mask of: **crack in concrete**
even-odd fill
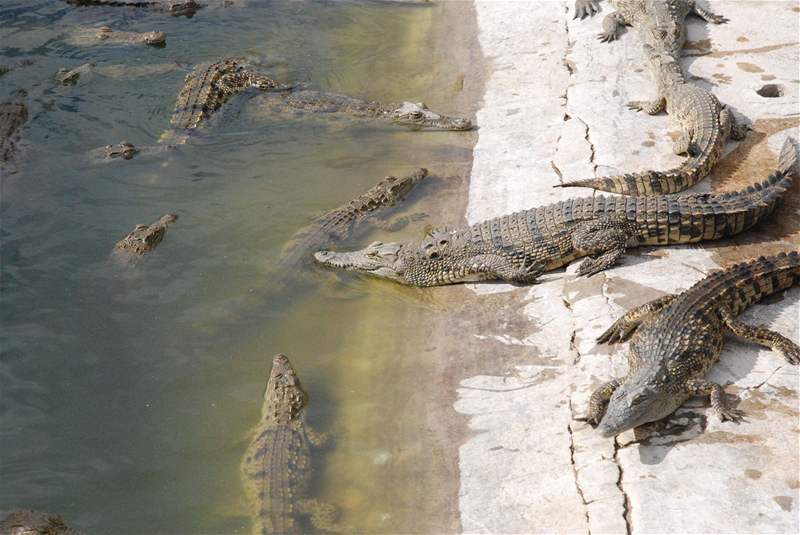
[[[558,167],[553,160],[550,160],[550,163],[551,167],[554,171],[558,177],[560,183],[563,184],[563,177],[562,173]],[[560,136],[559,139],[560,141]]]
[[[613,462],[617,467],[619,474],[616,485],[623,497],[623,516],[626,526],[626,535],[632,535],[632,528],[630,516],[631,510],[630,499],[623,487],[624,471],[619,461],[618,454],[619,450],[623,448],[620,445],[617,436],[614,439],[614,449]]]
[[[589,145],[591,153],[589,161],[593,166],[593,172],[595,177],[597,177],[597,172],[598,166],[596,162],[596,151],[594,143],[590,140],[590,128],[588,123],[581,118],[577,116],[574,117],[583,124],[585,129],[585,134],[584,139]]]
[[[579,482],[578,473],[575,460],[575,444],[572,424],[568,424],[567,428],[570,438],[570,443],[569,447],[570,451],[570,459],[576,490],[584,506],[584,511],[587,528],[587,534],[591,535],[591,527],[588,506],[591,502],[587,501]],[[574,415],[571,398],[569,401],[570,417],[574,417]]]

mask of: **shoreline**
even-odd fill
[[[775,224],[724,242],[631,251],[617,266],[588,279],[574,278],[576,265],[543,276],[540,283],[524,289],[501,284],[468,285],[474,292],[469,305],[449,315],[472,335],[472,341],[460,340],[459,369],[474,371],[460,380],[454,409],[468,418],[469,438],[459,447],[459,509],[464,533],[554,532],[797,532],[799,455],[796,449],[796,418],[800,412],[798,372],[768,350],[728,338],[720,361],[708,376],[739,396],[749,420],[739,425],[719,422],[700,397],[677,411],[673,432],[644,438],[629,431],[614,439],[604,439],[573,417],[584,414],[590,392],[602,382],[625,372],[624,347],[595,346],[594,338],[627,309],[668,292],[682,291],[712,270],[772,251],[789,250],[800,236],[796,183],[790,200],[774,217]],[[634,31],[627,31],[613,44],[598,43],[595,36],[611,6],[601,1],[603,12],[585,21],[572,20],[572,2],[519,2],[475,0],[479,43],[490,64],[478,126],[466,216],[469,223],[577,196],[592,196],[591,190],[551,188],[560,181],[647,168],[666,169],[682,160],[671,153],[670,124],[667,116],[643,117],[626,110],[624,103],[653,94]],[[799,136],[798,99],[797,21],[779,29],[769,23],[797,5],[792,2],[715,2],[709,8],[731,20],[719,27],[689,17],[688,47],[694,55],[681,61],[694,82],[709,88],[755,129],[743,143],[730,143],[711,176],[691,190],[698,192],[729,190],[766,178],[786,135]],[[751,307],[741,318],[796,338],[800,313],[800,289],[794,287],[777,302]],[[784,98],[761,98],[755,91],[767,81],[787,88]]]

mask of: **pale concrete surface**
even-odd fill
[[[627,432],[615,440],[602,438],[573,417],[584,414],[589,394],[602,382],[625,373],[625,346],[595,346],[593,339],[627,309],[664,294],[687,288],[710,270],[765,253],[798,247],[798,203],[790,201],[764,231],[732,242],[632,251],[617,267],[588,279],[574,278],[575,266],[544,276],[541,283],[526,289],[500,285],[473,285],[478,294],[502,292],[523,311],[528,332],[478,332],[475,344],[493,343],[498,352],[529,346],[534,364],[515,367],[498,376],[496,364],[486,364],[494,374],[463,379],[455,409],[468,417],[472,437],[460,447],[460,514],[465,533],[798,533],[799,471],[798,430],[800,375],[777,355],[748,343],[727,339],[721,360],[709,377],[739,396],[748,417],[744,424],[720,423],[701,397],[683,407],[660,434]],[[643,63],[638,36],[630,29],[611,45],[596,41],[602,19],[612,8],[604,1],[602,14],[583,21],[572,21],[572,2],[476,0],[480,43],[490,68],[483,107],[478,113],[479,139],[475,148],[467,214],[469,223],[575,196],[592,196],[591,190],[551,188],[556,182],[612,172],[671,167],[682,160],[671,152],[669,117],[649,117],[626,110],[626,101],[653,97],[653,86]],[[691,17],[684,68],[756,129],[744,143],[728,146],[730,153],[695,191],[725,190],[768,177],[785,135],[799,136],[800,112],[798,94],[798,2],[714,1],[709,7],[730,19],[727,25],[713,26]],[[752,307],[741,319],[765,324],[797,341],[800,337],[800,289],[794,288],[780,300]],[[766,99],[755,92],[766,83],[781,85],[784,96]],[[509,318],[509,324],[518,326],[521,318]]]

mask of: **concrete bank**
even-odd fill
[[[624,347],[595,346],[593,339],[627,309],[664,294],[687,288],[711,270],[768,252],[790,249],[800,243],[797,184],[789,201],[766,227],[730,242],[632,251],[617,267],[585,280],[574,278],[575,266],[545,276],[540,284],[525,289],[501,285],[475,285],[475,304],[490,300],[506,316],[474,326],[470,352],[484,355],[485,370],[461,380],[454,408],[468,418],[469,438],[459,447],[459,510],[465,533],[629,533],[684,532],[731,533],[797,533],[800,496],[798,434],[800,376],[775,353],[730,338],[710,378],[739,396],[748,420],[740,424],[720,422],[700,397],[682,408],[658,436],[629,433],[606,440],[572,417],[584,414],[591,390],[625,370]],[[670,124],[667,116],[649,117],[626,110],[626,101],[653,98],[653,89],[635,32],[627,30],[616,43],[604,44],[594,38],[611,6],[602,1],[603,13],[585,21],[572,21],[572,2],[475,0],[480,44],[489,67],[470,184],[467,220],[471,222],[592,192],[551,188],[560,181],[652,167],[667,168],[682,160],[671,153]],[[798,2],[709,1],[711,8],[731,21],[718,27],[691,17],[684,66],[697,83],[708,87],[755,129],[744,142],[729,145],[727,157],[695,191],[725,190],[766,178],[786,135],[798,136]],[[779,299],[752,307],[741,319],[766,325],[796,340],[800,337],[800,289],[794,288]],[[766,84],[775,84],[781,96],[767,98],[758,93]]]

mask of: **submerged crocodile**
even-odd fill
[[[677,61],[668,54],[656,52],[650,45],[643,45],[654,73],[658,88],[658,96],[653,102],[630,102],[629,107],[653,115],[665,110],[679,129],[679,137],[672,147],[676,154],[688,153],[690,157],[678,167],[663,171],[651,170],[566,182],[555,187],[586,187],[628,195],[654,195],[681,192],[706,177],[718,160],[728,139],[743,139],[747,131],[747,126],[738,124],[731,111],[710,92],[696,85],[687,82]]]
[[[28,109],[26,103],[26,98],[27,94],[24,90],[20,90],[8,99],[0,103],[0,162],[7,162],[11,160],[14,154],[19,130],[24,125],[28,118]]]
[[[578,275],[592,275],[612,266],[631,246],[693,243],[729,237],[751,228],[772,212],[792,182],[798,159],[797,149],[790,139],[782,149],[779,169],[765,181],[741,191],[717,194],[637,197],[593,197],[573,199],[500,217],[457,230],[437,229],[420,242],[400,243],[374,243],[361,251],[343,252],[320,251],[314,255],[322,265],[352,270],[414,286],[432,286],[483,280],[500,280],[518,284],[533,283],[542,272],[562,267],[576,258],[590,256],[579,265]]]
[[[711,23],[722,24],[728,20],[723,17],[715,14],[694,0],[611,0],[616,10],[605,16],[602,23],[603,32],[597,36],[602,42],[610,42],[617,38],[619,30],[622,26],[632,26],[637,32],[644,43],[651,46],[660,52],[668,53],[678,60],[686,41],[686,18],[692,13]],[[577,0],[575,10],[575,17],[583,17],[596,13],[597,2],[590,0]]]
[[[753,327],[737,320],[737,316],[754,303],[769,295],[800,284],[800,253],[791,252],[736,265],[712,274],[678,295],[667,295],[629,311],[598,338],[599,343],[615,343],[630,340],[627,376],[604,384],[591,395],[589,413],[586,419],[599,427],[602,436],[610,437],[643,424],[659,420],[673,413],[690,397],[696,395],[710,395],[712,407],[721,420],[739,420],[744,414],[726,404],[723,386],[705,379],[706,374],[719,359],[723,343],[723,333],[728,332],[778,352],[792,365],[800,364],[800,346],[780,334],[762,327]]]
[[[116,6],[142,8],[159,11],[163,11],[175,16],[182,15],[192,16],[202,5],[194,0],[64,0],[69,4],[80,6]]]
[[[254,438],[248,448],[241,467],[248,496],[256,511],[256,532],[266,534],[308,533],[303,524],[307,517],[312,526],[318,530],[333,532],[343,531],[336,523],[338,513],[334,506],[309,498],[309,488],[311,476],[311,447],[322,447],[326,441],[326,436],[315,432],[306,424],[304,411],[308,398],[293,367],[286,356],[279,354],[274,357],[264,396],[261,419],[256,429]]]
[[[97,28],[90,28],[78,30],[70,42],[81,46],[102,43],[125,44],[143,44],[153,46],[164,46],[166,42],[167,33],[159,31],[141,32],[117,31],[108,26],[104,26]]]
[[[119,260],[130,262],[134,262],[139,259],[159,245],[163,239],[167,229],[170,224],[177,220],[178,216],[175,214],[166,214],[150,225],[137,224],[134,229],[116,244],[111,255]]]
[[[304,228],[295,233],[284,249],[278,262],[278,271],[286,273],[292,271],[302,259],[304,255],[309,255],[316,250],[332,242],[346,239],[355,225],[369,218],[370,221],[380,225],[377,214],[380,210],[387,208],[404,199],[428,174],[427,169],[419,168],[410,175],[400,178],[389,176],[382,179],[374,186],[346,204],[332,210],[317,218]]]
[[[70,528],[65,522],[61,516],[42,513],[36,511],[25,509],[14,509],[4,519],[0,520],[0,535],[78,535],[78,532]]]
[[[265,95],[256,100],[256,104],[269,112],[295,111],[322,114],[339,114],[352,117],[375,119],[395,124],[427,129],[462,131],[472,129],[472,123],[469,119],[444,115],[432,111],[423,103],[406,102],[385,104],[335,93],[323,92],[296,87],[286,93]]]

